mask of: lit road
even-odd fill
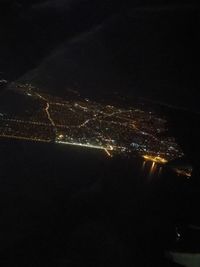
[[[15,112],[9,116],[0,109],[0,120],[2,123],[0,127],[0,136],[5,137],[32,140],[45,140],[49,142],[49,140],[58,144],[70,145],[95,149],[104,150],[109,157],[115,154],[121,154],[126,155],[131,153],[136,154],[142,157],[147,161],[164,164],[171,160],[182,157],[183,153],[173,137],[167,135],[166,121],[153,113],[136,108],[121,108],[111,105],[107,105],[86,99],[81,99],[79,94],[77,101],[70,97],[65,99],[45,93],[29,84],[16,84],[14,84],[14,92],[20,96],[26,104],[27,99],[30,99],[29,104],[34,103],[28,114],[31,114],[28,118],[21,113],[18,116]],[[165,133],[160,135],[159,133]]]

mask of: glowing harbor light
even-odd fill
[[[166,159],[159,156],[144,155],[143,154],[143,158],[146,160],[151,161],[156,163],[165,164],[169,161],[167,160]]]
[[[191,178],[192,177],[192,173],[193,169],[191,168],[185,169],[177,168],[173,168],[173,169],[176,173],[178,176],[184,176],[188,178]]]

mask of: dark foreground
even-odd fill
[[[175,175],[163,168],[162,175],[150,174],[150,166],[146,166],[142,172],[143,161],[137,160],[125,160],[121,158],[109,159],[102,153],[95,150],[82,150],[65,146],[2,140],[0,144],[1,148],[0,162],[1,176],[0,180],[1,216],[0,245],[0,256],[1,266],[101,266],[174,266],[164,259],[164,251],[173,243],[175,236],[174,227],[177,222],[187,220],[188,210],[191,204],[186,197],[189,189],[194,182]]]

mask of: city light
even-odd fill
[[[177,144],[174,138],[166,135],[159,135],[160,132],[167,133],[166,121],[153,113],[135,108],[118,107],[111,104],[106,106],[103,101],[98,103],[94,101],[82,98],[76,95],[72,97],[71,93],[64,98],[48,94],[35,87],[30,84],[23,84],[15,83],[13,89],[20,98],[26,104],[28,94],[30,96],[29,101],[30,110],[26,110],[24,114],[30,113],[29,117],[17,113],[17,111],[12,114],[7,116],[5,112],[0,110],[0,114],[4,114],[0,118],[1,125],[0,132],[0,136],[5,137],[32,140],[43,140],[50,142],[59,143],[65,145],[70,145],[95,149],[104,150],[109,157],[119,154],[126,156],[128,155],[137,155],[144,158],[145,160],[157,163],[164,164],[170,161],[183,156],[183,153]]]

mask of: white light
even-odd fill
[[[99,146],[85,143],[71,142],[64,141],[60,141],[56,140],[56,143],[68,145],[78,146],[91,148],[103,150],[106,150],[111,151],[115,149],[111,146],[106,147],[102,146]]]

